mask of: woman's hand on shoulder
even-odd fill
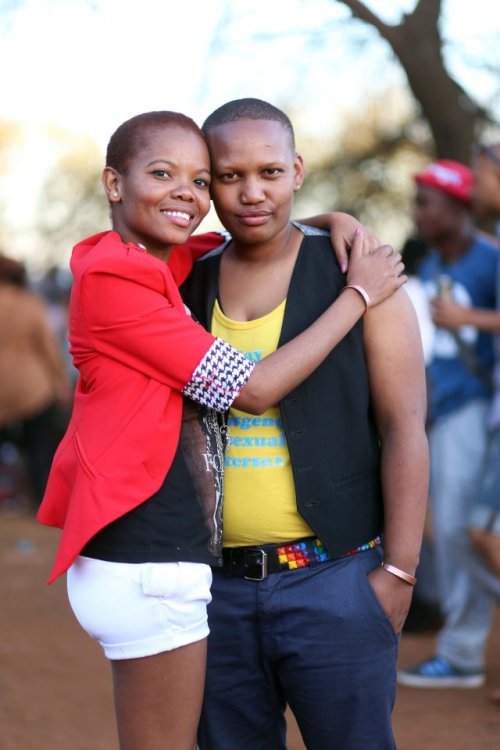
[[[392,295],[407,281],[407,277],[404,273],[404,266],[400,253],[394,252],[391,246],[384,245],[371,249],[372,241],[366,242],[364,235],[364,230],[357,229],[352,245],[349,268],[347,275],[347,284],[361,287],[369,297],[368,307],[374,307]]]
[[[317,215],[300,220],[301,223],[328,231],[330,235],[332,247],[342,272],[346,273],[349,266],[349,253],[352,248],[356,234],[356,230],[362,230],[363,253],[367,254],[380,246],[380,241],[373,231],[367,228],[352,216],[346,213],[337,211],[327,213]]]

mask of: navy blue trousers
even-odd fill
[[[367,580],[367,574],[381,562],[381,550],[376,548],[350,557],[299,570],[272,574],[260,582],[227,577],[220,571],[214,571],[213,600],[208,608],[209,622],[207,681],[198,739],[200,750],[286,750],[285,710],[287,705],[293,710],[307,750],[394,750],[391,716],[396,692],[396,663],[399,640]]]

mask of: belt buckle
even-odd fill
[[[267,559],[268,557],[267,552],[259,548],[247,548],[245,553],[250,553],[252,554],[257,553],[261,555],[260,561],[259,559],[253,564],[260,566],[260,576],[243,576],[245,580],[254,581],[262,581],[267,577],[268,573],[268,564]]]

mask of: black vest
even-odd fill
[[[380,475],[380,448],[372,412],[368,375],[363,346],[363,326],[361,320],[310,377],[280,401],[280,407],[293,471],[298,511],[333,556],[337,556],[367,542],[381,532],[383,515]],[[308,327],[337,298],[346,281],[335,259],[329,238],[325,236],[304,236],[290,283],[279,345],[284,344]],[[181,289],[183,299],[203,325],[210,330],[212,314],[217,292],[221,252],[217,249],[196,263],[192,274]]]

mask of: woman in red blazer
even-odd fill
[[[122,123],[109,142],[102,181],[111,207],[113,230],[86,239],[74,248],[71,264],[74,279],[70,308],[70,338],[72,355],[79,374],[71,420],[54,460],[45,496],[37,520],[63,530],[50,582],[67,570],[69,600],[80,623],[101,644],[112,665],[118,730],[121,750],[193,750],[203,688],[211,564],[220,561],[222,476],[225,429],[222,415],[233,402],[249,413],[261,413],[305,379],[363,314],[367,304],[356,288],[347,290],[305,333],[256,365],[193,321],[184,307],[167,262],[173,247],[182,245],[209,211],[210,164],[204,138],[193,120],[173,112],[151,112]],[[354,243],[347,283],[361,287],[374,305],[404,283],[398,255],[388,260],[388,249],[364,257],[359,236]],[[193,262],[187,250],[176,250],[174,265],[178,284]],[[291,162],[286,178],[297,184],[303,180],[302,169]],[[194,253],[221,242],[210,236]]]

